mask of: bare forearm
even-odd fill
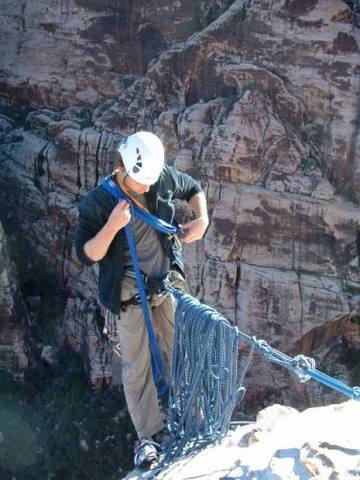
[[[85,243],[84,248],[85,253],[92,261],[99,261],[105,256],[110,245],[116,234],[120,229],[124,228],[131,219],[130,205],[126,200],[121,200],[113,209],[106,223],[96,235]]]
[[[188,202],[190,207],[191,207],[195,214],[195,219],[202,218],[205,220],[209,219],[208,218],[207,207],[205,194],[201,192],[194,195]]]
[[[208,226],[209,222],[207,211],[206,199],[204,193],[201,192],[194,195],[189,201],[189,205],[195,213],[195,219],[185,224],[181,225],[180,241],[184,243],[191,243],[197,240],[199,240],[203,237]]]
[[[106,254],[109,247],[117,232],[115,229],[111,229],[106,223],[103,228],[91,239],[85,243],[84,248],[85,253],[90,259],[94,261],[98,261],[102,259]]]

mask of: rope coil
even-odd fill
[[[201,303],[189,295],[167,285],[168,291],[173,294],[177,302],[175,314],[175,334],[171,383],[170,387],[168,427],[171,435],[165,446],[165,456],[158,468],[159,472],[164,465],[181,456],[220,440],[225,436],[230,426],[231,416],[234,409],[243,399],[246,392],[243,382],[255,350],[259,351],[266,360],[286,368],[295,373],[302,382],[314,379],[360,402],[360,387],[349,387],[338,380],[316,370],[314,359],[301,355],[292,358],[273,348],[265,341],[244,333],[232,325],[214,309]],[[242,341],[249,346],[247,355],[240,354],[239,346]]]

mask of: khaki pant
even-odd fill
[[[116,345],[116,350],[120,351],[122,362],[122,378],[128,409],[139,438],[152,436],[164,427],[165,415],[160,406],[156,388],[153,381],[151,366],[151,356],[147,331],[141,305],[133,305],[129,304],[125,311],[121,311],[117,324],[117,339],[111,339],[111,343]],[[154,330],[158,340],[159,349],[162,353],[165,368],[168,378],[172,360],[173,343],[175,324],[174,318],[175,300],[171,294],[164,295],[153,295],[150,302]],[[126,301],[138,293],[135,279],[125,276],[122,282],[121,301]],[[170,280],[173,286],[187,290],[185,280],[176,272],[170,272]]]

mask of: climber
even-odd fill
[[[164,413],[160,405],[151,370],[151,356],[143,312],[131,255],[125,233],[130,227],[135,237],[138,264],[147,289],[148,304],[151,308],[153,325],[168,372],[171,360],[174,331],[174,297],[159,286],[165,277],[175,288],[187,289],[180,243],[190,243],[202,238],[208,225],[208,219],[205,195],[199,184],[191,177],[164,163],[164,148],[160,139],[152,133],[140,131],[121,141],[117,149],[119,160],[117,167],[109,177],[127,198],[123,200],[116,199],[100,184],[88,193],[79,204],[79,220],[75,237],[77,255],[82,263],[89,266],[97,262],[99,266],[98,285],[98,295],[105,319],[104,331],[114,350],[122,356],[122,378],[127,406],[138,437],[135,447],[134,464],[139,468],[147,467],[158,460],[159,448],[156,435],[164,429]],[[179,236],[157,232],[142,220],[132,215],[134,203],[141,211],[147,211],[171,225],[174,220],[175,210],[174,199],[186,200],[196,218],[180,226]]]

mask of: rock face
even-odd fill
[[[288,352],[313,329],[360,309],[359,239],[360,235],[360,171],[357,82],[360,60],[358,38],[353,27],[358,20],[357,10],[341,0],[271,1],[198,2],[198,18],[194,13],[194,2],[179,1],[171,5],[155,1],[134,3],[131,11],[102,2],[67,2],[61,7],[29,1],[20,13],[2,16],[7,42],[12,45],[2,59],[0,91],[8,98],[2,100],[0,201],[6,215],[16,222],[35,255],[34,266],[52,271],[69,293],[64,330],[67,340],[83,354],[94,386],[115,379],[115,361],[108,353],[97,323],[96,288],[97,269],[81,267],[73,250],[73,235],[77,219],[76,202],[114,167],[116,141],[137,129],[154,130],[164,141],[169,162],[200,179],[207,194],[211,223],[203,241],[183,248],[192,292],[221,312],[242,330],[268,340],[273,346]],[[259,389],[285,396],[291,381],[285,373],[275,377],[270,366],[253,366],[248,379],[258,395]],[[325,347],[343,367],[342,374],[353,383],[360,381],[350,377],[345,348],[356,349],[353,338],[339,332],[338,341]],[[306,403],[318,404],[321,397],[310,389]],[[26,95],[31,105],[24,110],[15,107]],[[340,339],[347,343],[339,355]]]
[[[263,410],[258,414],[255,424],[238,428],[230,433],[219,445],[212,446],[193,456],[173,463],[157,477],[161,480],[184,480],[190,478],[205,478],[210,480],[233,479],[249,480],[255,478],[260,480],[277,479],[305,480],[312,479],[327,479],[334,478],[345,479],[356,478],[360,470],[360,438],[354,426],[355,419],[360,420],[360,407],[358,402],[350,401],[343,404],[314,408],[299,412],[292,408],[279,405],[274,405]],[[125,479],[151,478],[151,475],[143,475],[133,472]]]
[[[0,222],[0,371],[14,372],[19,369],[26,368],[29,362],[28,327],[28,317],[22,295],[20,290],[14,265],[9,256],[6,237],[2,226]]]
[[[230,3],[226,0],[201,0],[195,3],[189,0],[181,0],[171,3],[153,0],[147,1],[118,2],[95,0],[71,0],[61,3],[51,0],[39,3],[35,1],[20,3],[7,0],[2,4],[0,27],[2,32],[1,88],[2,92],[30,105],[61,107],[72,105],[94,105],[105,98],[121,95],[137,76],[144,74],[149,63],[171,45],[186,38],[214,18]]]

